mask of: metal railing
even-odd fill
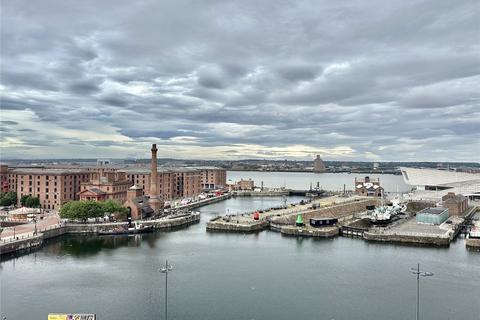
[[[34,231],[28,232],[20,233],[14,236],[13,235],[11,236],[0,239],[0,243],[4,244],[6,243],[10,243],[16,241],[20,241],[26,239],[33,238],[46,231],[53,230],[61,228],[65,226],[62,222],[57,224],[48,226],[48,227],[43,228],[39,228],[38,227],[36,235]],[[14,227],[10,227],[8,228],[12,228]]]
[[[32,233],[22,233],[21,235],[15,236],[16,237],[11,236],[7,238],[2,238],[1,241],[2,244],[9,243],[22,240],[36,237],[39,234],[35,235],[34,232],[30,232]]]

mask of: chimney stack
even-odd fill
[[[156,144],[152,144],[151,153],[151,166],[150,183],[149,198],[150,196],[149,203],[150,207],[152,208],[155,214],[159,213],[161,208],[163,207],[158,193],[157,184],[157,152],[158,150]]]

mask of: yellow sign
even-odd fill
[[[48,320],[94,320],[96,319],[95,314],[49,314],[48,316]]]

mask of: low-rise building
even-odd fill
[[[371,179],[368,176],[363,179],[359,179],[355,178],[355,193],[362,196],[369,196],[380,197],[383,193],[384,192],[383,187],[380,186],[380,182],[379,179]]]
[[[254,181],[251,179],[246,180],[242,179],[236,184],[238,184],[238,188],[239,190],[252,191],[254,190]]]
[[[127,218],[131,218],[133,220],[139,220],[148,217],[153,216],[154,212],[152,208],[149,205],[149,197],[143,195],[143,189],[136,185],[134,185],[128,189],[126,201],[122,205],[127,208],[128,212],[127,213]]]
[[[449,215],[449,210],[448,208],[440,207],[432,207],[430,208],[426,208],[420,211],[416,214],[416,222],[419,223],[438,225],[442,223],[448,219]]]
[[[450,214],[453,215],[460,215],[464,213],[467,209],[468,207],[468,198],[464,196],[459,194],[455,194],[454,192],[448,192],[447,194],[442,197],[442,206],[448,208]]]

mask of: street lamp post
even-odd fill
[[[416,320],[419,320],[419,295],[420,293],[419,288],[420,280],[419,282],[420,276],[426,277],[435,275],[431,272],[425,271],[420,271],[419,263],[418,265],[417,263],[417,268],[411,268],[411,271],[412,273],[417,275],[417,296],[416,315]]]
[[[35,216],[33,219],[35,227],[34,225],[34,235],[37,235],[37,220]]]
[[[159,270],[160,272],[165,274],[165,309],[164,307],[165,315],[165,320],[169,319],[168,318],[167,307],[168,289],[168,273],[173,270],[173,268],[172,266],[168,264],[168,260],[166,260],[165,267],[160,268]]]

